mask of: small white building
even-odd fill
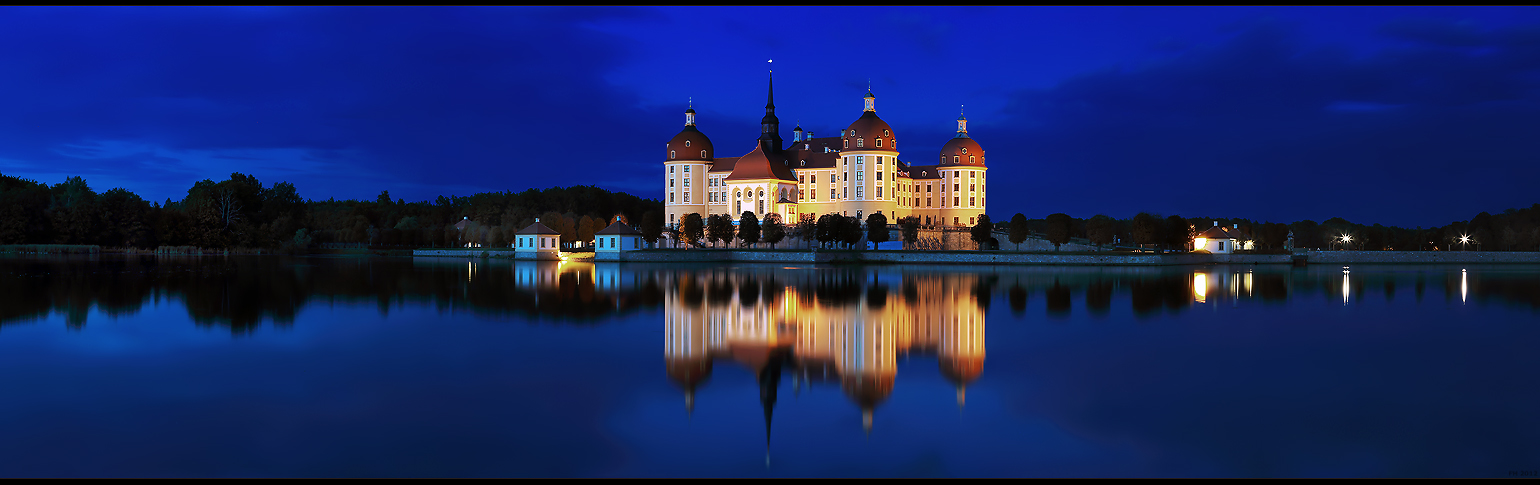
[[[1240,231],[1237,224],[1232,228],[1225,228],[1216,224],[1216,226],[1197,235],[1193,240],[1194,250],[1205,250],[1211,253],[1220,254],[1227,254],[1237,250],[1252,250],[1251,240]]]
[[[560,260],[559,239],[561,233],[540,223],[538,217],[534,223],[518,232],[512,245],[515,250],[515,257],[519,259]]]
[[[615,222],[603,229],[595,232],[595,253],[607,253],[638,250],[643,249],[642,234],[638,231],[625,224],[621,223],[618,216]]]

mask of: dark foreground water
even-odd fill
[[[0,476],[1511,476],[1540,470],[1540,268],[1519,266],[1315,267],[1204,266],[1149,268],[879,266],[693,266],[358,258],[0,258]]]

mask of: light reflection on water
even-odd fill
[[[1535,315],[1540,308],[1540,271],[1522,266],[1304,268],[1249,266],[1163,267],[717,266],[351,258],[101,258],[0,258],[0,384],[14,396],[0,407],[0,457],[0,475],[224,476],[951,475],[974,476],[1436,476],[1499,475],[1537,455],[1540,426],[1529,412],[1540,400],[1528,387],[1503,385],[1537,378]],[[198,465],[120,464],[121,447],[94,450],[88,443],[136,440],[147,414],[160,424],[145,446],[159,454],[199,456]],[[197,451],[256,446],[261,465]],[[339,451],[381,444],[394,446],[364,458]],[[242,418],[228,422],[231,404],[255,399],[265,406],[239,406]],[[268,455],[278,453],[328,457],[299,463]],[[117,402],[60,415],[55,410],[93,402]],[[434,452],[409,447],[416,442],[436,443]]]

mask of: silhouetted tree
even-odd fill
[[[903,242],[909,249],[914,249],[914,245],[918,240],[918,235],[920,223],[919,217],[915,216],[901,218],[900,223]]]
[[[1008,237],[1009,241],[1016,245],[1016,249],[1020,251],[1020,244],[1028,238],[1030,233],[1027,218],[1021,213],[1016,213],[1011,219],[1009,223],[1009,232]]]
[[[1136,243],[1141,245],[1150,245],[1161,244],[1163,240],[1162,222],[1158,217],[1150,214],[1142,212],[1134,217],[1131,226],[1132,235]]]
[[[873,244],[873,249],[880,249],[879,243],[889,241],[889,230],[886,216],[880,213],[873,213],[867,217],[866,223],[867,227],[867,240]]]
[[[1073,218],[1063,213],[1056,213],[1048,215],[1046,219],[1045,237],[1048,241],[1055,245],[1055,251],[1059,251],[1061,245],[1069,242],[1072,228],[1074,222]]]
[[[977,219],[976,223],[970,230],[970,239],[976,243],[976,248],[982,250],[987,248],[987,244],[992,238],[993,225],[988,215],[980,214]]]
[[[786,237],[786,228],[783,222],[781,214],[776,213],[768,213],[762,226],[763,232],[763,242],[770,244],[772,249],[775,249],[776,245]]]
[[[735,237],[735,231],[733,227],[731,217],[726,214],[714,214],[707,217],[706,225],[707,240],[712,243],[714,247],[719,243],[725,245],[731,242]]]
[[[640,231],[644,239],[650,244],[655,246],[662,235],[663,223],[661,215],[656,211],[648,211],[643,214]]]
[[[861,220],[853,216],[842,216],[843,221],[840,228],[841,241],[845,243],[847,249],[853,249],[855,244],[860,243],[862,236]]]
[[[761,228],[757,217],[753,211],[743,211],[739,220],[738,238],[744,244],[750,246],[759,242],[761,235]]]
[[[1113,243],[1115,231],[1115,222],[1109,216],[1103,215],[1097,215],[1086,221],[1086,235],[1088,240],[1093,244],[1099,247]]]
[[[695,247],[700,247],[703,234],[703,225],[701,217],[698,213],[691,213],[684,216],[678,230],[680,239]]]
[[[1191,248],[1191,242],[1193,238],[1193,234],[1192,227],[1186,219],[1179,216],[1174,215],[1168,217],[1165,222],[1164,232],[1166,237],[1165,242],[1171,250],[1186,250]]]

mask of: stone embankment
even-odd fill
[[[778,263],[933,264],[1073,265],[1084,266],[1152,266],[1218,264],[1291,264],[1292,255],[1185,253],[1181,254],[1073,253],[990,251],[840,251],[694,249],[686,250],[666,249],[599,253],[562,253],[567,260],[583,260],[623,262],[690,263]],[[1409,264],[1494,263],[1540,264],[1540,252],[1414,252],[1392,251],[1309,251],[1303,253],[1306,264]],[[417,250],[413,254],[420,257],[495,258],[514,259],[513,251]]]

